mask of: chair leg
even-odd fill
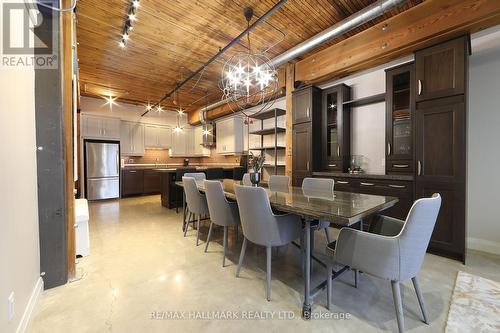
[[[354,280],[355,288],[358,288],[359,278],[359,270],[355,269],[354,272]]]
[[[327,267],[327,309],[330,310],[331,310],[332,297],[332,273],[333,268],[331,264],[328,264]]]
[[[209,228],[208,237],[207,235],[207,240],[204,252],[206,253],[207,252],[210,240],[213,226],[213,222],[211,222]]]
[[[401,294],[400,285],[399,281],[391,281],[392,290],[394,302],[396,313],[399,333],[403,333],[404,331],[404,320],[402,303],[401,298]]]
[[[198,215],[197,224],[197,233],[196,246],[200,245],[199,244],[200,228],[200,224],[201,214]]]
[[[186,237],[186,236],[188,229],[192,213],[190,212],[189,212],[187,221],[185,225],[184,233],[184,237]]]
[[[327,244],[331,243],[331,241],[329,231],[329,227],[327,227],[323,230],[325,230],[326,240],[327,240]]]
[[[227,247],[228,230],[228,226],[224,226],[224,230],[223,247],[223,258],[222,267],[225,267],[225,263]]]
[[[420,287],[419,282],[416,276],[412,278],[413,285],[417,296],[417,297],[421,310],[423,317],[423,322],[427,324],[429,323],[427,313],[424,302],[423,295],[422,295]]]
[[[239,259],[238,265],[236,273],[236,277],[239,277],[241,267],[245,253],[247,244],[247,240],[246,237],[244,237],[242,246]]]
[[[272,251],[272,247],[268,246],[267,248],[266,246],[266,260],[267,264],[266,275],[266,279],[267,285],[266,290],[267,300],[270,301],[271,299],[271,267]]]

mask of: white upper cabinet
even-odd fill
[[[209,148],[203,146],[203,126],[199,126],[194,128],[194,147],[195,155],[205,157],[209,157],[211,152]]]
[[[145,141],[144,124],[131,122],[122,121],[121,124],[120,137],[120,141],[121,153],[126,155],[139,156],[144,155],[145,151]]]
[[[147,124],[145,127],[145,148],[159,148],[166,149],[171,148],[172,142],[172,130],[170,127],[164,126],[151,125]]]
[[[82,131],[82,135],[84,138],[107,139],[111,139],[120,140],[120,119],[115,118],[101,117],[94,116],[82,115],[82,126],[81,124]]]
[[[175,157],[197,157],[210,156],[210,149],[206,148],[201,145],[203,139],[202,134],[203,131],[201,126],[193,128],[185,128],[180,132],[172,132],[172,143],[170,151],[170,156]]]
[[[224,155],[235,155],[244,153],[248,148],[248,142],[247,137],[248,129],[244,122],[244,117],[238,116],[234,116],[218,121],[216,124],[216,153]]]

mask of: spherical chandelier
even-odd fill
[[[250,36],[248,32],[247,36],[248,44],[248,52],[236,52],[226,61],[222,68],[220,87],[223,93],[223,99],[226,99],[229,106],[233,112],[241,111],[245,115],[244,110],[250,107],[254,107],[252,114],[258,113],[271,107],[274,103],[278,86],[278,75],[276,69],[267,57],[262,53],[251,53]],[[252,8],[245,8],[244,12],[248,27],[253,14]]]

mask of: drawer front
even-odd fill
[[[390,160],[386,161],[386,169],[388,174],[413,174],[414,170],[414,164],[412,160]]]
[[[355,185],[353,181],[353,179],[345,178],[334,178],[335,183],[334,184],[334,190],[336,191],[355,192]]]

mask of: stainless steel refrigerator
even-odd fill
[[[88,200],[96,200],[118,198],[120,194],[120,183],[119,178],[120,166],[119,143],[115,142],[99,142],[85,141],[86,167],[86,191]]]

